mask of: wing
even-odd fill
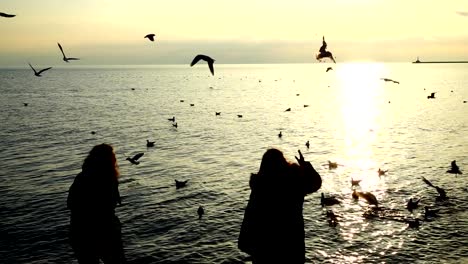
[[[60,49],[62,54],[63,54],[64,57],[66,57],[64,53],[63,49],[60,43],[57,43]]]
[[[431,182],[426,179],[427,178],[422,177],[422,180],[428,185],[435,188],[434,184],[433,186]]]
[[[43,69],[38,72],[38,74],[42,74],[41,73],[48,70],[52,68],[53,67],[49,67],[44,69]]]
[[[214,63],[211,61],[212,62],[208,62],[209,67],[210,71],[214,77]]]
[[[34,72],[36,75],[37,72],[36,71],[30,63],[28,63],[31,68]]]
[[[9,14],[8,14],[0,12],[0,16],[2,17],[11,18],[16,16],[17,15]]]
[[[195,65],[199,61],[204,58],[204,55],[199,55],[195,56],[190,65],[191,66]]]
[[[78,58],[66,58],[69,60],[81,60]]]
[[[139,153],[135,155],[135,157],[134,155],[132,159],[136,161],[137,160],[143,156],[145,154],[143,153]]]

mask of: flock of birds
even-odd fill
[[[423,214],[425,218],[421,219],[418,217],[408,217],[398,214],[393,214],[396,209],[389,209],[379,206],[379,202],[375,195],[370,192],[364,191],[358,191],[357,188],[362,180],[357,180],[351,179],[351,187],[353,191],[351,195],[354,201],[361,199],[365,200],[369,205],[369,209],[363,213],[365,218],[378,217],[406,223],[411,228],[416,228],[420,226],[422,221],[428,221],[433,218],[438,217],[440,209],[434,209],[426,205]],[[449,199],[445,190],[442,188],[433,184],[424,177],[421,177],[424,183],[433,188],[437,191],[436,202],[443,202]],[[320,203],[322,207],[328,207],[336,205],[339,205],[343,202],[334,196],[327,196],[323,193],[321,193],[321,198]],[[335,214],[331,209],[326,211],[326,215],[329,226],[336,227],[339,223],[339,215]],[[419,199],[411,197],[406,204],[406,209],[411,213],[419,207],[420,197]],[[445,172],[455,174],[462,174],[460,169],[455,160],[453,160],[450,165],[450,169]],[[328,161],[329,169],[335,169],[338,164]],[[379,168],[378,172],[379,176],[384,176],[387,170],[384,171]],[[385,211],[391,211],[392,214],[386,214]]]
[[[372,193],[359,191],[355,188],[359,187],[360,180],[351,179],[351,185],[353,189],[352,196],[354,200],[364,199],[368,204],[373,206],[370,214],[365,212],[365,216],[376,216],[376,212],[382,210],[376,197]],[[197,54],[190,63],[191,67],[195,65],[202,60],[207,63],[210,72],[214,77],[214,65],[215,59],[203,54]],[[335,58],[331,52],[327,50],[327,44],[323,35],[322,41],[322,45],[316,55],[316,60],[321,61],[327,58],[336,63]],[[327,197],[322,192],[320,204],[324,207],[336,205],[342,202],[335,197],[331,196]],[[429,186],[435,188],[439,195],[436,199],[440,201],[448,199],[445,190],[439,187],[434,185],[428,180],[423,177],[422,180]],[[338,225],[338,216],[331,210],[327,210],[327,214],[329,225],[334,227]],[[414,218],[410,219],[407,218],[403,219],[394,219],[408,223],[409,227],[418,227],[421,223],[419,218]],[[418,207],[420,199],[409,198],[406,208],[411,212]],[[424,210],[424,219],[437,216],[438,210],[432,209],[425,205]],[[143,157],[144,153],[140,152],[131,157],[126,158],[131,164],[136,165],[140,164],[139,158]],[[71,61],[80,60],[80,58],[72,57],[67,57],[61,44],[57,43],[63,57],[62,60],[67,63]],[[33,71],[35,76],[41,77],[44,72],[53,68],[49,67],[37,70],[29,62],[28,64]],[[446,173],[458,174],[462,174],[454,159],[451,164],[451,168]],[[188,180],[182,181],[175,179],[175,185],[177,189],[186,187]],[[328,169],[335,169],[340,165],[335,162],[328,161]],[[154,43],[156,35],[152,33],[143,37]],[[0,17],[12,18],[17,15],[4,13],[0,12]],[[204,213],[204,208],[200,206],[197,211],[200,219]],[[392,82],[396,84],[400,84],[400,82],[387,78],[380,78],[386,82]],[[175,117],[167,119],[172,122],[174,128],[178,127]],[[150,148],[155,146],[155,142],[147,140],[146,146]],[[379,169],[377,174],[382,177],[388,171]],[[427,98],[434,99],[436,92],[432,92]],[[311,146],[308,140],[304,145],[308,148]],[[333,67],[327,67],[326,72],[333,70]],[[281,130],[278,135],[279,139],[283,136]],[[221,115],[220,111],[214,114]],[[242,114],[237,116],[242,119]],[[292,111],[289,108],[284,111]],[[24,103],[25,107],[29,104]],[[308,108],[308,105],[303,106]],[[92,133],[95,134],[94,130]]]

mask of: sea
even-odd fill
[[[468,68],[468,64],[426,64],[358,62],[354,63],[272,64],[215,64],[215,76],[211,75],[207,65],[154,65],[88,66],[69,64],[56,66],[36,77],[28,66],[0,68],[0,263],[77,263],[68,241],[69,213],[66,207],[68,190],[91,148],[97,144],[108,143],[114,147],[118,161],[122,202],[115,212],[121,221],[125,253],[129,263],[250,263],[250,258],[237,248],[237,239],[250,192],[249,175],[258,171],[263,153],[270,148],[279,148],[288,160],[294,162],[299,150],[321,175],[323,182],[320,191],[306,196],[303,209],[307,263],[468,263]],[[366,201],[352,199],[351,179],[362,180],[356,190],[374,193],[381,209],[372,211]],[[342,204],[327,207],[320,206],[320,194],[337,198]],[[448,200],[437,201],[437,191],[423,182],[422,177],[446,191]],[[330,226],[325,213],[331,209],[338,217],[338,226]],[[464,174],[459,175],[446,173],[454,159]],[[419,207],[411,212],[405,207],[410,198],[420,199]],[[144,152],[139,165],[133,165],[125,158]],[[439,211],[437,216],[424,218],[424,206]],[[417,218],[421,220],[420,228],[409,228],[407,221]],[[188,180],[187,187],[176,189],[174,180]],[[200,220],[197,214],[200,205],[206,212]],[[338,163],[337,169],[329,169],[328,161]],[[155,147],[146,147],[146,140],[155,141]],[[377,172],[379,168],[388,172],[380,176]]]

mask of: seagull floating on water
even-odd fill
[[[36,71],[30,63],[28,63],[31,68],[34,72],[34,75],[38,77],[41,77],[41,73],[48,70],[52,68],[53,67],[44,68],[46,69],[41,69],[40,71]]]
[[[176,128],[179,126],[177,125],[179,124],[175,123],[171,125]]]
[[[330,206],[338,204],[341,204],[341,202],[337,199],[334,197],[325,197],[323,192],[322,194],[321,192],[321,201],[320,203],[322,207],[326,206]]]
[[[217,116],[221,115],[221,112],[215,112],[216,117]]]
[[[137,165],[140,163],[138,160],[139,159],[145,154],[143,153],[139,153],[137,154],[132,157],[127,157],[126,160],[127,160],[132,163],[132,164]]]
[[[148,38],[149,40],[153,42],[154,40],[155,34],[151,33],[152,34],[148,34],[143,38]]]
[[[321,59],[326,58],[330,58],[335,64],[336,62],[331,52],[327,51],[327,43],[326,43],[323,35],[322,45],[319,50],[319,52],[316,56],[316,59],[320,61]]]
[[[59,47],[61,52],[63,55],[63,60],[68,63],[71,60],[81,60],[78,58],[73,58],[69,57],[71,58],[66,57],[66,56],[60,43],[57,43]]]
[[[379,167],[378,171],[378,175],[381,176],[385,175],[387,171],[388,173],[388,170],[381,170]]]
[[[329,169],[335,169],[339,166],[338,165],[336,162],[332,162],[328,160],[328,165]]]
[[[147,142],[146,146],[149,147],[154,147],[155,146],[155,142],[153,141],[146,140]]]
[[[456,160],[453,160],[451,163],[451,167],[448,171],[447,169],[447,173],[458,174],[462,174],[462,173],[459,168],[457,164],[456,165]]]
[[[359,183],[362,181],[360,180],[354,180],[352,177],[351,180],[351,185],[354,186],[359,186]]]
[[[407,209],[411,212],[418,207],[418,202],[419,204],[420,199],[416,199],[410,198],[407,204]]]
[[[286,112],[287,111],[291,111],[291,108],[288,108],[284,111]]]
[[[353,192],[353,197],[356,197],[365,199],[370,205],[375,205],[377,208],[378,206],[378,201],[376,197],[372,193],[368,192],[359,192],[355,190]]]
[[[282,131],[280,131],[278,135],[279,138],[283,137],[282,136]]]
[[[197,211],[197,213],[199,217],[200,220],[204,214],[204,208],[201,206],[200,205]]]
[[[0,17],[11,18],[17,16],[13,14],[9,14],[1,12],[0,12]]]
[[[305,144],[305,145],[309,150],[310,144],[308,140]]]
[[[432,92],[431,95],[427,96],[427,99],[435,99],[435,93],[437,92]]]
[[[198,61],[203,60],[207,62],[209,67],[210,71],[214,77],[214,68],[213,63],[214,65],[215,60],[210,57],[205,55],[200,54],[196,56],[195,56],[190,65],[191,67],[197,63]]]
[[[185,187],[188,181],[188,180],[183,181],[179,181],[175,179],[175,184],[177,189],[184,187]]]
[[[168,122],[169,121],[175,122],[175,116],[171,117],[173,118],[168,118]]]

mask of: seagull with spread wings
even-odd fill
[[[152,34],[148,34],[143,38],[147,38],[151,41],[154,42],[155,34],[151,33]]]
[[[330,58],[335,64],[336,62],[331,52],[326,50],[327,48],[327,42],[326,44],[325,40],[323,35],[322,45],[319,50],[319,52],[316,56],[316,59],[320,61],[321,59],[326,58]]]
[[[52,68],[52,67],[45,68],[40,70],[41,71],[36,71],[30,63],[28,63],[31,68],[34,72],[34,75],[38,77],[41,77],[41,73],[48,70]]]
[[[57,43],[63,55],[63,60],[68,63],[71,60],[80,60],[79,58],[75,58],[67,57],[66,56],[60,43]]]
[[[201,60],[203,60],[207,62],[209,67],[210,71],[214,77],[214,68],[213,63],[214,65],[215,60],[210,57],[205,55],[200,54],[196,56],[195,57],[191,63],[190,66],[193,66]]]

